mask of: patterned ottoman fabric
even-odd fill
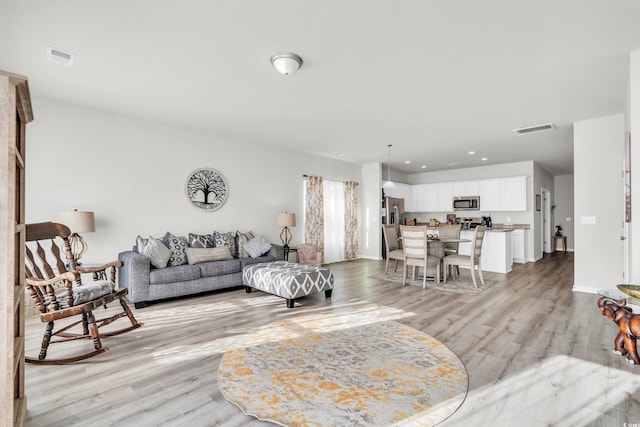
[[[323,291],[330,298],[333,287],[334,278],[331,269],[316,266],[293,263],[282,261],[262,263],[246,266],[243,270],[243,283],[247,292],[251,292],[251,287],[287,299],[287,304],[289,308],[293,307],[293,299]]]

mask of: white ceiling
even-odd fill
[[[392,168],[406,173],[416,172],[450,169],[453,162],[461,162],[456,168],[534,159],[552,174],[572,173],[572,122],[623,112],[628,82],[628,53],[640,48],[640,3],[636,0],[522,0],[396,1],[192,0],[179,2],[163,0],[2,0],[0,19],[0,69],[28,76],[33,98],[42,97],[201,128],[212,134],[212,141],[243,140],[276,145],[358,163],[387,160],[387,144],[392,144]],[[304,65],[297,73],[283,77],[273,69],[268,58],[278,51],[292,51],[303,57]],[[76,55],[73,67],[59,66],[46,59],[47,45]],[[554,121],[557,131],[517,137],[511,129]]]

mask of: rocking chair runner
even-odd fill
[[[144,325],[137,322],[124,298],[128,289],[115,289],[116,268],[122,266],[122,261],[114,261],[95,268],[78,267],[72,255],[68,238],[71,233],[67,226],[50,222],[26,225],[25,265],[26,287],[34,300],[42,321],[46,326],[38,359],[26,357],[26,362],[45,364],[65,364],[85,359],[106,352],[108,348],[102,346],[101,338],[119,335]],[[93,340],[94,350],[77,356],[60,359],[46,359],[49,344],[89,338]],[[114,315],[96,320],[92,311],[118,299],[123,310]],[[131,322],[131,326],[115,331],[100,333],[99,329],[124,316],[128,317]],[[54,331],[54,321],[79,315],[81,319]],[[83,284],[80,273],[93,273],[93,283]],[[78,324],[82,324],[82,334],[67,331]],[[61,248],[69,262],[69,270],[61,258]],[[62,247],[58,246],[55,240],[61,241]],[[53,259],[50,264],[48,256]],[[53,337],[60,338],[52,341]]]

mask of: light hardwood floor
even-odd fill
[[[598,313],[595,295],[572,292],[573,276],[573,254],[555,253],[538,262],[515,266],[509,275],[486,273],[486,278],[496,284],[476,296],[448,293],[373,279],[368,277],[385,269],[383,261],[361,260],[331,265],[336,279],[332,298],[325,300],[324,293],[302,298],[294,309],[286,309],[285,300],[259,292],[248,294],[239,289],[158,304],[135,311],[138,320],[146,323],[144,327],[125,335],[103,340],[111,351],[82,363],[64,366],[26,366],[26,388],[28,400],[27,426],[246,426],[273,425],[244,415],[238,408],[224,399],[218,388],[216,374],[220,359],[229,343],[251,329],[280,319],[298,316],[346,316],[356,323],[394,320],[426,332],[443,342],[461,358],[469,373],[469,392],[465,403],[441,426],[622,426],[640,422],[640,366],[632,366],[611,352],[616,326]],[[43,328],[37,317],[27,318],[27,354],[36,355]],[[61,351],[69,344],[56,344],[51,351]],[[615,285],[603,282],[603,288]]]

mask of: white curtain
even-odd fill
[[[331,263],[345,260],[344,250],[345,234],[345,205],[344,198],[345,190],[343,182],[324,180],[323,184],[324,202],[324,263]]]

